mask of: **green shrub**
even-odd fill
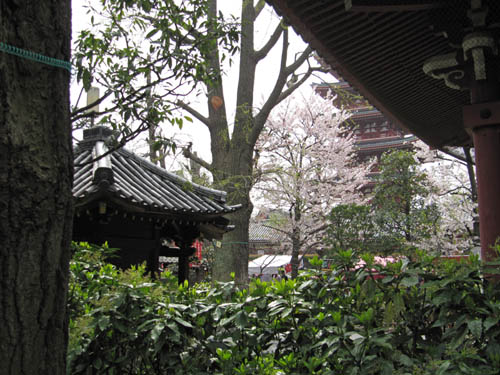
[[[166,283],[154,282],[142,276],[143,269],[120,272],[102,261],[102,257],[75,257],[71,265],[72,281],[69,301],[71,320],[68,365],[70,374],[391,374],[497,374],[500,367],[500,305],[498,288],[482,279],[480,263],[475,259],[466,263],[450,261],[440,262],[419,252],[413,262],[401,260],[384,268],[372,263],[373,256],[363,256],[367,267],[355,269],[358,258],[352,251],[338,251],[336,266],[327,272],[320,271],[321,261],[311,261],[319,268],[304,272],[295,280],[285,280],[267,283],[256,280],[246,290],[238,290],[232,282],[213,285],[177,286],[174,279]],[[373,278],[375,272],[384,278]]]

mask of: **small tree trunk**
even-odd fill
[[[295,223],[292,232],[292,251],[291,264],[292,268],[291,275],[292,279],[294,279],[298,276],[299,260],[299,256],[301,245],[301,230],[300,226],[301,221],[302,213],[301,209],[302,203],[300,198],[296,198],[295,203],[293,209],[293,218]]]
[[[292,236],[292,248],[291,265],[292,269],[291,274],[291,278],[293,279],[297,278],[298,274],[299,263],[300,243],[299,230],[298,228],[294,228]]]
[[[72,162],[71,128],[69,116],[69,90],[70,74],[67,70],[0,52],[0,286],[0,366],[2,374],[65,374],[67,338],[66,300],[72,223]],[[69,0],[25,1],[2,1],[0,3],[0,41],[24,49],[62,60],[70,61],[71,12]]]
[[[467,167],[469,180],[471,188],[471,198],[474,203],[478,203],[478,198],[476,178],[474,169],[474,165],[471,154],[470,149],[471,148],[465,147],[463,149],[467,162]],[[480,232],[478,216],[478,210],[476,206],[473,213],[473,234],[472,232],[474,238],[479,238]]]

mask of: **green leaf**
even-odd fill
[[[167,306],[170,308],[172,308],[174,309],[182,312],[188,309],[189,307],[188,305],[182,304],[171,303]]]
[[[290,307],[286,308],[281,312],[281,318],[284,319],[290,315],[292,313],[293,309]]]
[[[183,326],[189,328],[195,328],[191,325],[192,324],[188,322],[183,319],[182,319],[178,317],[174,317],[173,319],[178,323]]]
[[[385,336],[381,337],[378,337],[372,338],[369,340],[378,346],[391,350],[393,349],[393,347],[390,342],[391,337],[389,336]]]
[[[417,285],[419,281],[417,276],[409,276],[411,277],[406,277],[401,281],[400,285],[404,287],[409,287]]]
[[[98,321],[98,326],[101,331],[104,331],[108,327],[110,320],[109,316],[101,316]]]
[[[486,332],[492,327],[497,325],[499,321],[499,318],[497,317],[493,317],[489,316],[491,317],[486,318],[484,322],[484,332]]]
[[[238,312],[235,317],[235,322],[236,326],[240,329],[244,329],[247,326],[248,322],[248,318],[247,314],[245,310],[242,310]]]
[[[151,339],[155,342],[157,341],[163,331],[165,327],[166,326],[162,323],[158,323],[151,331]]]
[[[445,374],[446,370],[451,366],[451,361],[447,360],[440,365],[440,366],[436,373],[436,375],[441,375]]]
[[[102,366],[102,361],[99,357],[95,359],[93,363],[93,367],[98,370],[100,370]]]
[[[411,358],[404,354],[402,354],[398,357],[398,361],[402,364],[408,367],[412,367],[414,364],[413,360]]]
[[[479,339],[481,337],[482,329],[482,324],[481,320],[473,320],[467,322],[467,325],[470,331],[475,337]]]
[[[236,314],[229,317],[222,319],[219,324],[221,325],[219,326],[225,326],[232,322],[232,321],[236,319],[236,315]]]
[[[83,69],[82,80],[83,86],[86,91],[87,91],[90,89],[91,85],[91,76],[90,72],[86,69],[84,71]]]
[[[159,29],[155,28],[149,32],[146,36],[146,39],[150,39],[153,36],[160,31]]]
[[[458,331],[459,332],[455,332],[452,339],[450,343],[450,348],[453,349],[457,349],[463,342],[467,335],[468,331],[465,327],[466,326],[461,326],[463,327],[456,331]]]

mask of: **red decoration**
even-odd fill
[[[196,250],[195,256],[201,261],[202,259],[202,243],[200,241],[196,240],[195,240],[193,244],[193,246]]]

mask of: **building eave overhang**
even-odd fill
[[[444,37],[441,28],[461,32],[466,23],[467,11],[470,6],[470,1],[443,1],[435,2],[419,0],[388,1],[364,0],[265,0],[272,5],[318,54],[339,78],[349,82],[355,89],[392,122],[414,134],[433,147],[471,145],[471,139],[463,127],[462,106],[470,103],[468,92],[447,88],[444,83],[426,75],[423,71],[424,62],[430,58],[453,51],[451,40]],[[490,25],[500,21],[500,1],[486,0],[489,9]],[[354,4],[351,8],[347,7],[348,3]]]

